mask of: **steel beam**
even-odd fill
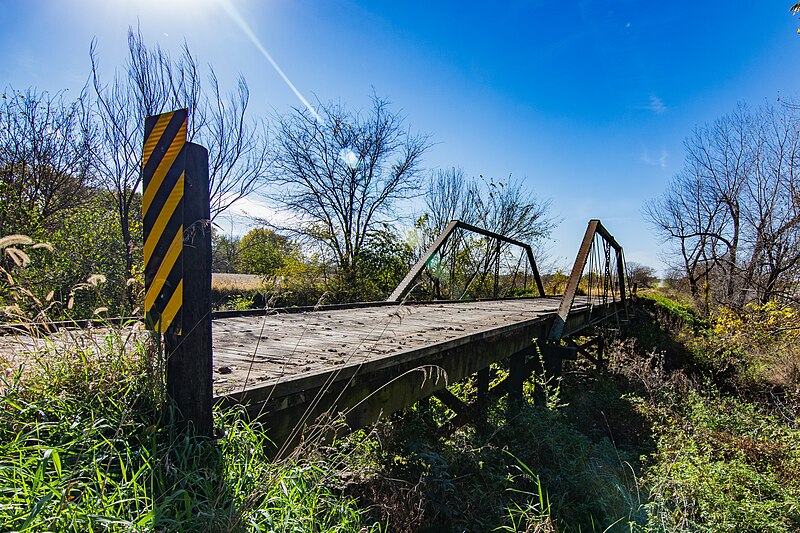
[[[564,294],[548,338],[552,342],[558,342],[562,338],[565,324],[576,295],[579,283],[596,235],[600,235],[615,251],[620,288],[620,300],[627,314],[627,304],[625,282],[625,272],[624,257],[622,247],[601,223],[598,219],[593,219],[589,222],[573,266]]]
[[[431,259],[445,244],[454,231],[459,228],[523,248],[527,255],[540,296],[544,296],[545,294],[540,275],[530,245],[508,237],[458,220],[452,220],[438,237],[428,248],[421,258],[412,268],[388,298],[386,302],[397,302],[407,295],[420,275]]]
[[[581,276],[586,264],[597,229],[600,224],[600,220],[592,219],[589,222],[577,255],[560,305],[548,339],[553,342],[560,341],[568,315],[574,301]]]

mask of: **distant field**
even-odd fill
[[[262,287],[261,277],[256,275],[248,274],[218,273],[212,273],[212,290],[220,291],[257,290]]]

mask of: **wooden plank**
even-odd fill
[[[217,395],[241,392],[246,378],[249,388],[255,383],[262,385],[296,380],[293,385],[281,385],[273,392],[286,391],[319,383],[305,379],[349,366],[378,365],[397,356],[413,358],[415,354],[437,349],[447,343],[468,343],[477,333],[483,336],[508,331],[554,312],[560,301],[557,297],[516,301],[474,302],[397,306],[390,308],[380,307],[317,313],[312,316],[302,314],[236,319],[236,327],[249,331],[247,339],[235,335],[235,328],[227,321],[215,321],[215,368],[236,366],[230,374],[221,375],[217,370]],[[265,330],[276,324],[282,332],[280,340],[271,333],[261,338],[251,332],[261,330],[261,325],[254,325],[253,321],[263,321]],[[319,333],[332,333],[333,337],[321,337]],[[260,358],[262,354],[268,358],[269,365]],[[325,330],[331,325],[335,326],[332,331]],[[285,359],[285,365],[279,362],[280,357]],[[401,306],[403,313],[396,312]],[[579,301],[576,308],[584,303]]]
[[[554,309],[558,301],[555,297],[542,300],[527,299],[519,301],[488,302],[382,307],[289,315],[236,318],[214,321],[215,369],[237,366],[242,384],[249,370],[251,376],[263,377],[264,365],[258,356],[265,355],[275,362],[283,356],[292,370],[281,374],[293,373],[306,362],[314,369],[338,364],[358,362],[407,350],[470,334],[485,329],[523,321]],[[238,376],[227,374],[224,379],[225,389],[217,392],[228,392]],[[242,368],[242,361],[252,359],[252,367]]]
[[[313,425],[319,416],[335,416],[341,412],[350,428],[358,428],[405,407],[444,388],[449,384],[481,370],[493,363],[530,348],[535,339],[544,337],[551,328],[555,313],[551,311],[535,318],[487,329],[434,344],[334,368],[324,368],[308,373],[261,381],[245,390],[222,396],[218,400],[223,406],[244,403],[252,416],[266,416],[270,437],[275,443],[294,442],[305,425]],[[581,310],[571,313],[565,325],[567,334],[584,329],[598,310],[584,306]],[[501,389],[493,390],[489,394],[497,394]]]

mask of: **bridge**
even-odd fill
[[[547,379],[559,376],[562,361],[584,355],[599,365],[603,350],[603,337],[591,334],[594,327],[604,323],[619,327],[628,319],[624,250],[598,220],[590,220],[562,294],[547,296],[531,247],[525,243],[458,221],[451,221],[386,301],[285,309],[270,308],[213,313],[213,319],[188,323],[208,326],[211,346],[185,341],[203,326],[197,326],[179,336],[165,334],[168,391],[189,421],[206,420],[210,429],[212,403],[224,408],[244,406],[250,416],[263,419],[278,454],[284,453],[308,431],[314,432],[331,420],[343,420],[350,429],[357,429],[433,395],[456,414],[449,424],[453,427],[475,419],[490,396],[522,397],[523,383],[534,371]],[[447,386],[474,375],[476,395],[467,403],[449,392]],[[33,325],[0,326],[33,351],[37,340],[35,335],[18,335]],[[495,377],[493,364],[503,362],[503,379]],[[67,324],[48,324],[48,331]],[[534,392],[541,399],[543,386]],[[202,410],[206,417],[194,418]]]
[[[433,394],[456,413],[453,425],[471,420],[491,394],[521,397],[523,382],[535,371],[557,377],[564,359],[575,359],[579,352],[597,362],[602,355],[602,337],[591,338],[581,346],[573,339],[586,336],[594,326],[609,322],[618,326],[627,319],[626,281],[623,249],[598,220],[591,220],[588,226],[563,294],[547,296],[531,248],[526,244],[459,221],[452,221],[385,302],[288,309],[268,309],[215,313],[213,324],[214,381],[215,402],[224,407],[245,405],[250,415],[265,420],[273,441],[284,450],[309,429],[332,419],[342,418],[350,429],[358,429]],[[444,284],[457,285],[452,268],[442,276],[442,265],[454,266],[446,256],[460,253],[459,245],[475,247],[475,237],[487,252],[477,262],[479,270],[464,274],[456,292],[463,298],[471,285],[481,284],[494,292],[488,299],[432,299],[431,295],[441,296]],[[464,402],[448,391],[447,386],[475,374],[477,392],[471,403]],[[501,256],[515,246],[527,263],[524,272],[500,268]],[[491,365],[508,359],[506,378],[492,380]],[[504,284],[508,292],[538,294],[511,298],[497,293]]]

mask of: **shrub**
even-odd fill
[[[671,530],[756,532],[771,531],[798,531],[800,523],[800,431],[784,424],[775,417],[741,400],[692,392],[681,409],[671,411],[668,416],[656,422],[657,450],[648,460],[649,466],[645,472],[645,480],[651,491],[647,529],[656,531]]]

